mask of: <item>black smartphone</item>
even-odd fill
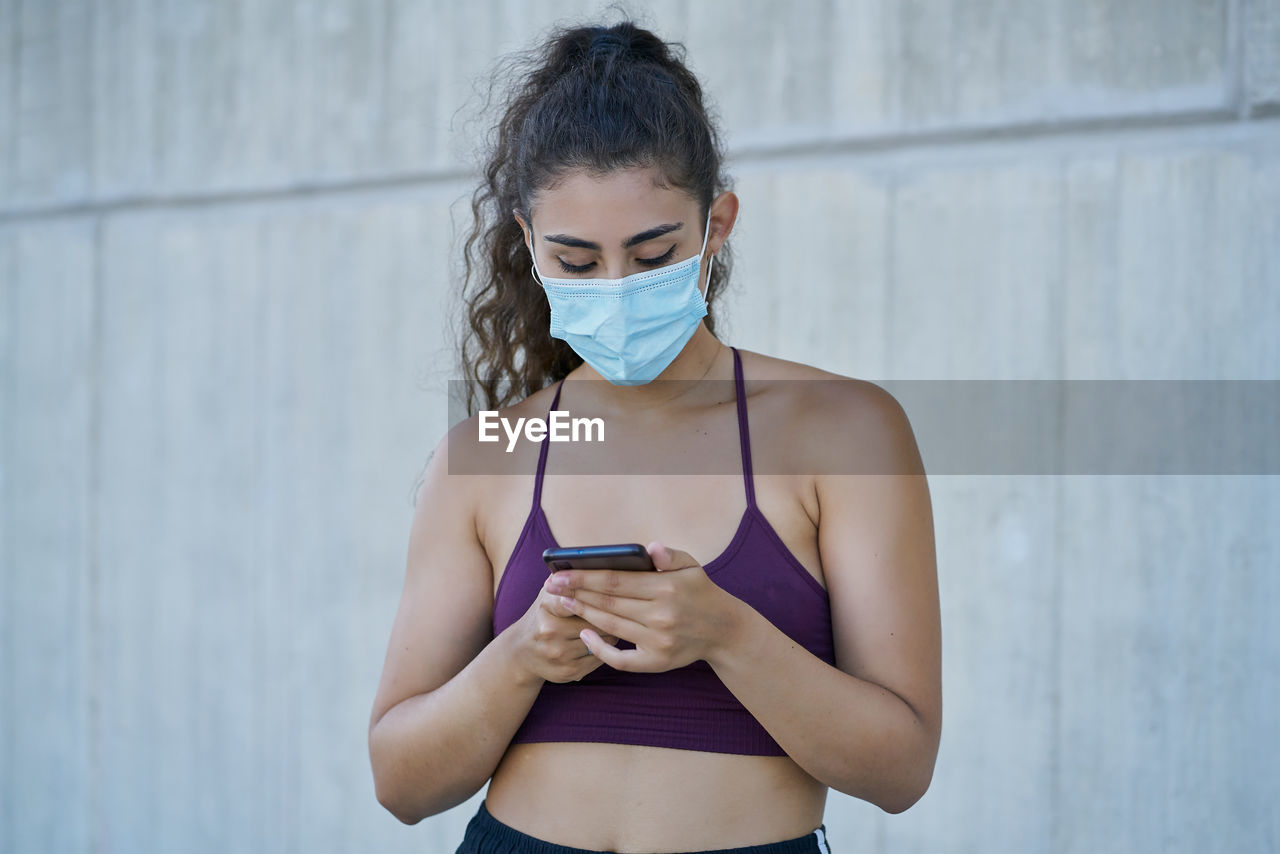
[[[548,548],[543,553],[543,559],[550,571],[573,569],[656,570],[651,558],[643,546],[636,543],[627,543],[565,548]]]

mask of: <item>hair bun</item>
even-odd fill
[[[588,53],[595,54],[620,52],[629,47],[628,40],[624,40],[621,35],[615,32],[613,27],[609,29],[601,29],[593,34],[588,45]]]
[[[652,63],[666,66],[671,60],[665,44],[655,36],[629,22],[622,22],[608,27],[598,27],[593,29],[585,52],[587,57],[613,60],[622,59]]]

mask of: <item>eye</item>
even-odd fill
[[[676,244],[672,244],[670,248],[660,256],[649,258],[636,258],[637,263],[652,266],[659,266],[668,262],[674,255]],[[594,261],[581,265],[570,264],[560,257],[555,257],[561,269],[567,273],[584,273],[596,265]]]
[[[557,259],[563,271],[571,273],[579,273],[584,272],[594,266],[594,261],[584,265],[573,265],[566,262],[557,255]]]
[[[637,258],[636,260],[640,263],[648,265],[659,265],[668,261],[674,254],[676,245],[674,243],[663,255],[653,258]]]

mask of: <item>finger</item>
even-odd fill
[[[596,629],[630,641],[638,646],[641,645],[641,638],[649,638],[650,630],[640,622],[600,609],[577,598],[569,600],[572,604],[567,606],[572,608],[575,614],[583,619]]]
[[[579,635],[592,654],[605,664],[617,670],[641,672],[655,672],[660,669],[654,665],[649,654],[638,648],[631,650],[619,650],[610,645],[602,643],[600,635],[590,629],[583,629]]]
[[[643,624],[645,615],[653,609],[652,600],[640,600],[587,590],[576,590],[572,596],[561,597],[560,604],[579,616],[583,614],[579,607],[579,603],[591,606],[600,611],[623,617],[637,623]]]
[[[587,654],[595,656],[603,663],[614,666],[622,652],[611,646],[603,643],[599,635],[589,629],[583,629],[580,633],[580,637],[587,649]],[[595,652],[599,648],[599,655]]]
[[[687,552],[667,547],[657,540],[649,543],[647,549],[658,571],[669,571],[701,565]]]
[[[546,585],[549,591],[556,594],[570,594],[585,589],[627,598],[644,599],[653,599],[650,589],[652,573],[626,570],[609,570],[601,569],[585,571],[561,571],[552,575]]]
[[[573,636],[576,638],[583,628],[590,629],[605,642],[614,645],[619,641],[618,637],[607,632],[581,618],[577,618],[572,621],[573,629]]]
[[[551,593],[544,593],[540,598],[540,606],[549,613],[556,617],[567,618],[575,616],[574,611],[564,604],[564,598]]]

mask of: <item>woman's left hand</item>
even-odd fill
[[[635,644],[635,650],[619,649],[603,641],[597,633],[585,628],[579,634],[593,655],[617,670],[641,672],[663,672],[711,657],[731,641],[739,623],[738,612],[743,603],[711,580],[702,567],[686,552],[667,548],[655,540],[646,547],[658,571],[600,570],[566,570],[553,573],[546,582],[548,591],[562,595],[564,606],[602,631]]]

